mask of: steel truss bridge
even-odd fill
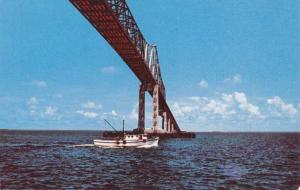
[[[141,82],[139,94],[138,131],[144,132],[145,128],[145,92],[149,92],[153,99],[153,110],[152,133],[177,133],[181,131],[167,103],[165,89],[160,70],[157,47],[148,43],[143,36],[125,0],[69,0],[77,9],[93,26],[114,49],[134,73]],[[158,116],[162,116],[162,124],[160,128],[160,126]]]

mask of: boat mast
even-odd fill
[[[111,127],[112,127],[115,132],[119,132],[105,119],[103,120]]]
[[[124,119],[123,121],[123,138],[125,138],[125,134],[124,123]]]

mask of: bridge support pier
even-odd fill
[[[167,132],[170,132],[171,125],[171,121],[169,117],[168,119],[167,126]]]
[[[152,116],[153,122],[153,131],[155,134],[158,130],[158,126],[159,128],[158,124],[159,110],[159,93],[158,95],[159,86],[157,85],[154,86],[153,95],[153,118]]]
[[[140,85],[139,94],[139,100],[138,121],[138,131],[140,132],[144,132],[145,128],[145,92],[147,91],[152,92],[152,99],[153,97],[152,104],[152,132],[154,133],[158,133],[160,128],[159,117],[160,116],[162,117],[161,126],[162,130],[166,133],[174,133],[176,132],[174,122],[172,118],[167,111],[162,108],[160,108],[159,95],[159,85],[153,85],[145,83]]]
[[[145,86],[146,85],[142,84],[140,85],[139,96],[139,102],[138,119],[138,130],[142,132],[144,131],[145,127],[145,89],[146,91]]]
[[[163,118],[162,129],[165,131],[167,131],[168,120],[167,116],[167,112],[163,112]]]
[[[164,122],[164,117],[162,117],[162,123],[161,121],[162,130],[164,130],[164,124],[165,120]]]

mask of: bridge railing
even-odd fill
[[[135,44],[136,47],[138,52],[143,56],[144,60],[144,62],[148,67],[153,77],[159,85],[162,93],[165,99],[165,89],[161,75],[160,70],[157,49],[155,45],[151,45],[147,43],[134,19],[134,18],[125,0],[107,0],[107,1],[119,22],[123,28],[125,32],[127,32],[128,36],[133,44]]]
[[[131,40],[136,46],[137,49],[141,55],[144,55],[144,47],[147,42],[146,41],[138,27],[132,14],[130,10],[127,5],[125,0],[107,0],[107,1],[115,15],[118,18],[119,22],[123,27],[124,31],[126,31],[128,35]]]
[[[155,79],[159,85],[161,89],[161,91],[165,99],[165,89],[163,81],[161,75],[159,62],[158,55],[157,47],[155,45],[151,45],[147,43],[146,42],[144,49],[145,49],[144,52],[145,52],[144,57],[145,62]]]

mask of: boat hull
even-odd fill
[[[144,140],[130,140],[114,139],[108,140],[110,139],[94,139],[94,144],[95,146],[104,147],[134,147],[143,148],[159,146],[158,145],[159,138],[157,136],[156,138]]]

